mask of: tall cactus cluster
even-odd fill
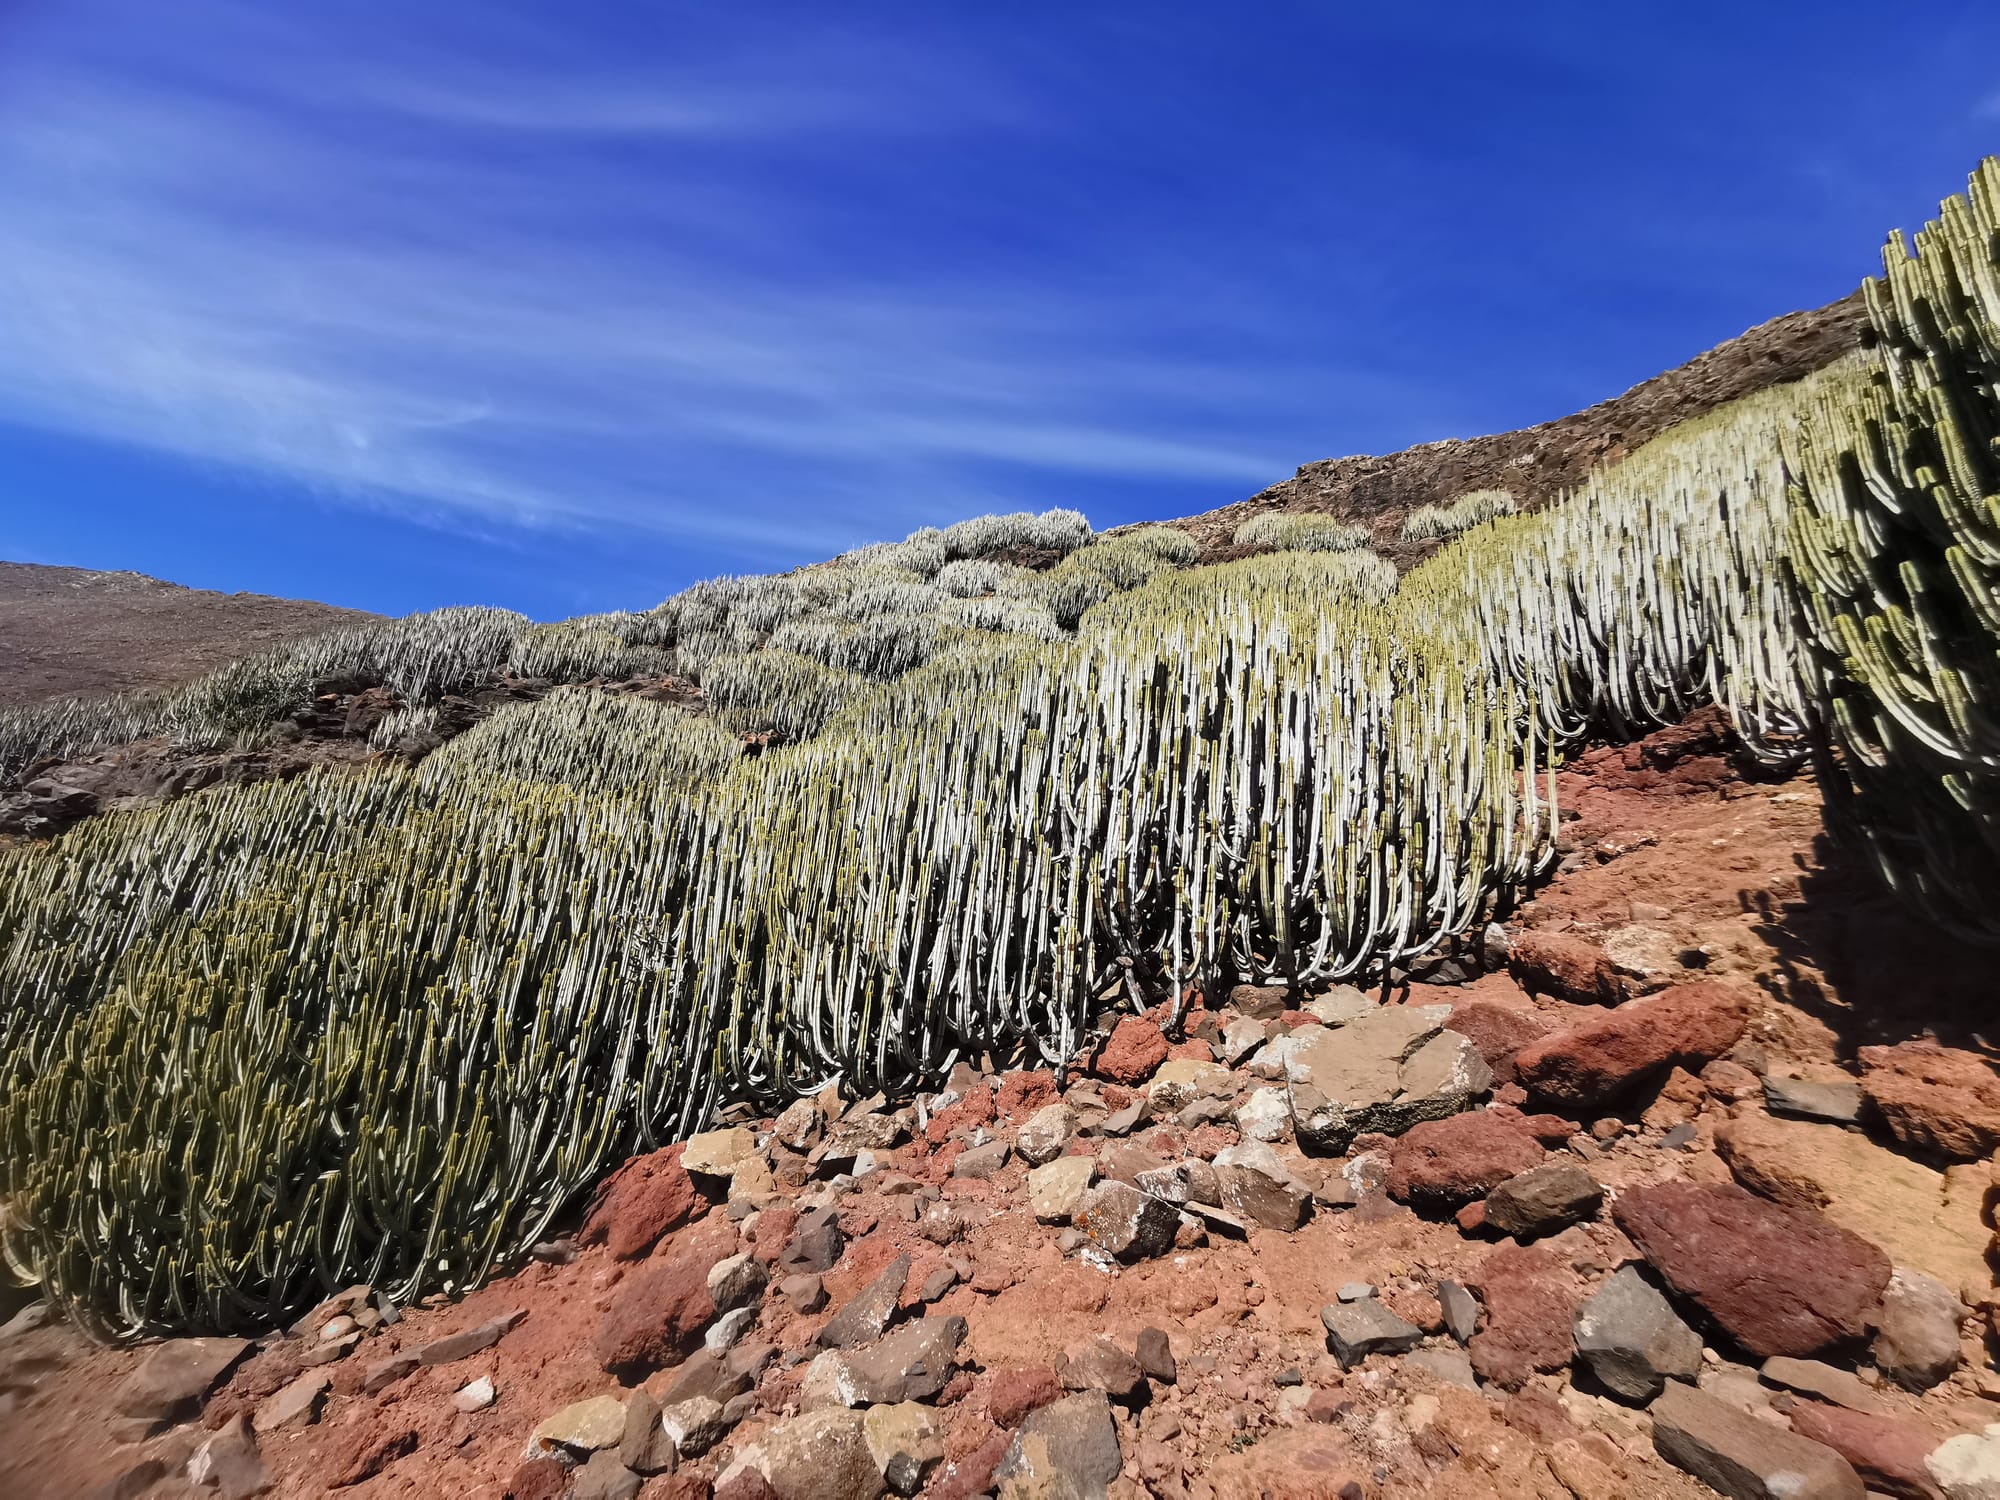
[[[1879,375],[1863,389],[1818,403],[1793,436],[1788,456],[1795,486],[1792,557],[1804,621],[1801,635],[1816,671],[1831,731],[1821,769],[1835,831],[1862,842],[1893,887],[1970,937],[2000,939],[2000,162],[1989,158],[1974,175],[1967,196],[1946,201],[1940,218],[1917,234],[1914,253],[1899,233],[1884,247],[1884,278],[1867,284],[1868,306],[1881,351]]]
[[[860,1091],[906,1089],[975,1049],[1063,1062],[1107,1007],[1168,1001],[1239,978],[1308,984],[1367,977],[1469,928],[1552,857],[1555,765],[1594,726],[1638,730],[1715,700],[1774,763],[1819,753],[1852,787],[1856,817],[1894,822],[1914,803],[1969,850],[1986,834],[1993,648],[1988,440],[1995,361],[1989,176],[1877,304],[1885,348],[1683,424],[1539,512],[1486,517],[1403,578],[1366,551],[1283,550],[1202,568],[1186,535],[1152,527],[1093,541],[1079,517],[981,518],[772,580],[715,580],[645,614],[511,632],[499,660],[603,637],[701,673],[710,713],[574,689],[498,713],[421,765],[324,772],[92,819],[55,840],[0,850],[0,1237],[7,1263],[105,1332],[258,1326],[355,1279],[403,1296],[472,1284],[530,1242],[624,1151],[681,1137],[728,1098],[775,1101],[835,1078]],[[746,730],[780,742],[747,759],[732,744]],[[977,626],[975,608],[1036,628]]]

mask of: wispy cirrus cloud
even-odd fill
[[[177,13],[176,38],[34,34],[0,94],[0,418],[292,480],[328,494],[455,524],[614,527],[727,542],[750,554],[807,555],[989,498],[995,465],[1079,476],[1201,478],[1231,495],[1274,478],[1285,459],[1202,409],[1261,400],[1228,363],[1161,354],[1161,333],[1185,313],[1150,290],[1010,284],[989,267],[882,267],[840,250],[845,204],[813,186],[828,159],[1043,128],[1004,88],[951,59],[906,60],[826,38],[750,58],[665,48],[631,58],[512,22],[485,53],[443,52],[409,39],[358,54],[276,9],[195,1]],[[1133,390],[1174,398],[1141,416]]]

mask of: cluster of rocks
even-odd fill
[[[1983,1058],[1922,1042],[1862,1050],[1853,1075],[1787,1076],[1764,1056],[1749,994],[1711,979],[1651,986],[1606,950],[1569,935],[1496,931],[1456,975],[1433,970],[1397,1005],[1344,986],[1310,997],[1254,986],[1191,1008],[1177,1041],[1159,1014],[1126,1016],[1065,1074],[958,1067],[941,1090],[903,1103],[827,1092],[633,1159],[605,1182],[572,1237],[536,1248],[550,1274],[596,1270],[586,1344],[594,1377],[569,1398],[525,1413],[498,1356],[521,1311],[490,1313],[417,1340],[396,1307],[364,1286],[347,1289],[269,1339],[179,1339],[150,1350],[118,1400],[127,1439],[147,1445],[114,1492],[175,1475],[233,1498],[269,1490],[268,1445],[302,1440],[339,1409],[377,1403],[315,1454],[317,1484],[335,1490],[385,1472],[433,1438],[396,1400],[417,1371],[443,1371],[453,1412],[469,1422],[533,1421],[504,1490],[517,1499],[1090,1496],[1201,1494],[1186,1446],[1219,1390],[1239,1448],[1278,1428],[1339,1433],[1351,1454],[1380,1449],[1386,1411],[1422,1464],[1451,1458],[1454,1402],[1485,1402],[1534,1435],[1549,1473],[1579,1500],[1633,1493],[1637,1465],[1664,1460],[1729,1496],[1844,1497],[1875,1493],[1953,1500],[2000,1495],[2000,1428],[1967,1418],[2000,1398],[1980,1340],[1996,1330],[1985,1214],[2000,1137],[2000,1076]],[[1081,1325],[1047,1364],[982,1366],[967,1322],[1020,1274],[984,1248],[1008,1224],[1078,1271],[1109,1281],[1168,1259],[1198,1281],[1204,1252],[1240,1242],[1262,1262],[1282,1241],[1331,1246],[1407,1222],[1452,1248],[1345,1286],[1316,1309],[1323,1356],[1274,1362],[1260,1406],[1252,1370],[1170,1323],[1117,1338]],[[1356,1463],[1311,1492],[1366,1496],[1386,1472]],[[1244,1308],[1288,1291],[1252,1285]]]

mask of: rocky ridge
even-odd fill
[[[2000,1072],[1975,1033],[1985,965],[1899,915],[1821,845],[1811,782],[1746,782],[1711,713],[1639,744],[1590,752],[1561,778],[1569,821],[1561,873],[1520,910],[1376,993],[1245,988],[1198,999],[1176,1035],[1159,1012],[1125,1017],[1061,1075],[967,1061],[934,1093],[899,1101],[825,1093],[628,1161],[528,1266],[461,1299],[400,1308],[374,1288],[352,1287],[268,1336],[99,1350],[33,1307],[0,1335],[0,1490],[33,1495],[686,1496],[1487,1496],[1992,1496],[2000,1472],[2000,1385],[1989,1356],[2000,1306],[1990,1266]]]

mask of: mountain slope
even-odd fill
[[[0,694],[0,707],[29,704],[67,695],[92,696],[181,685],[247,654],[377,616],[319,603],[245,593],[228,594],[188,588],[137,574],[0,562]]]

